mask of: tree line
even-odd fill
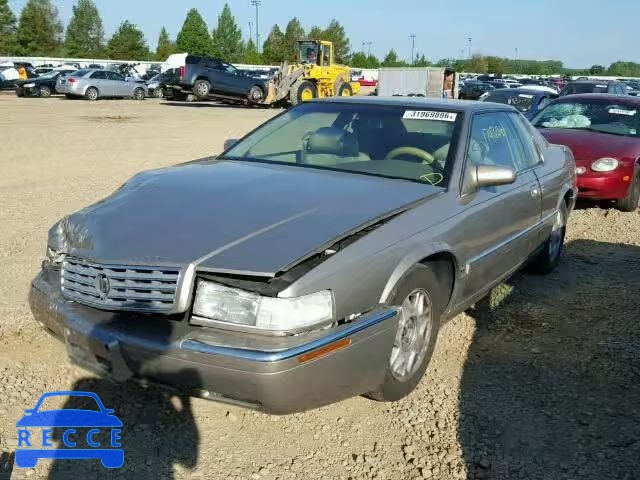
[[[381,59],[370,53],[351,50],[349,37],[340,22],[333,18],[326,27],[313,26],[306,32],[298,18],[291,18],[283,29],[277,24],[271,28],[260,50],[252,38],[245,40],[228,4],[224,6],[213,29],[209,28],[197,9],[190,9],[176,38],[172,40],[165,27],[161,28],[155,52],[151,51],[143,32],[135,25],[127,20],[123,21],[110,38],[106,39],[101,16],[93,0],[77,0],[70,20],[65,29],[51,0],[28,0],[18,19],[11,10],[7,0],[0,0],[0,56],[12,55],[87,58],[107,58],[117,60],[153,60],[164,61],[170,54],[178,52],[216,56],[227,62],[254,64],[275,64],[298,61],[297,41],[301,39],[333,41],[336,61],[358,68],[400,67],[405,66],[431,66],[450,67],[458,71],[479,73],[545,75],[557,74],[578,75],[602,75],[640,77],[640,63],[618,61],[608,66],[594,65],[588,69],[567,69],[561,61],[513,59],[477,54],[468,59],[447,58],[432,62],[423,54],[419,54],[409,62],[403,59],[392,49]]]

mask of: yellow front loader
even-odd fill
[[[274,103],[285,101],[293,105],[312,99],[339,96],[351,96],[360,92],[360,83],[350,81],[350,70],[348,66],[334,64],[334,50],[332,42],[307,40],[298,42],[299,58],[299,63],[290,65],[285,62],[272,79],[265,103]]]

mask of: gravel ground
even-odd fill
[[[172,106],[156,102],[105,101],[93,104],[52,99],[43,101],[0,96],[0,141],[2,148],[0,256],[3,265],[0,275],[0,479],[10,478],[287,479],[640,479],[640,297],[640,216],[595,207],[577,209],[570,218],[564,262],[556,272],[544,278],[521,273],[494,290],[488,298],[442,327],[433,361],[417,391],[396,404],[381,404],[357,397],[322,409],[286,417],[275,417],[131,384],[117,385],[68,365],[63,347],[33,326],[26,302],[26,290],[42,256],[48,227],[56,219],[107,194],[135,172],[147,168],[172,164],[218,151],[225,137],[237,136],[276,112],[270,110]],[[98,461],[41,461],[35,469],[12,468],[12,452],[17,444],[15,423],[45,390],[87,390],[96,392],[108,408],[113,408],[123,423],[124,468],[114,471],[102,469]]]

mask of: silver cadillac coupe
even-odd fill
[[[487,103],[353,97],[305,103],[276,117],[238,141],[228,141],[221,155],[137,175],[106,199],[60,220],[50,231],[45,262],[32,284],[30,303],[37,322],[66,343],[71,361],[117,380],[133,378],[178,388],[193,395],[280,414],[309,409],[360,394],[382,401],[395,401],[409,394],[419,383],[429,363],[441,324],[470,306],[525,264],[541,273],[552,271],[561,258],[566,224],[576,198],[575,162],[568,148],[549,144],[512,106]]]

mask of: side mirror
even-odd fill
[[[226,151],[233,147],[234,145],[238,143],[239,139],[226,139],[224,143],[224,151]]]
[[[512,184],[516,181],[517,175],[515,169],[511,167],[496,166],[490,165],[484,165],[480,164],[475,166],[474,182],[476,187],[483,187],[505,185]]]

